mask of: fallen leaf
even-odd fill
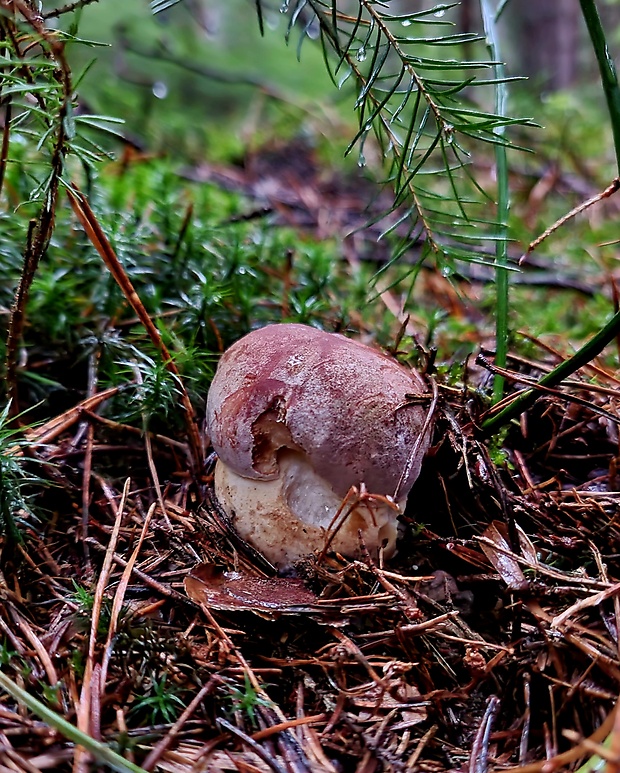
[[[488,526],[483,535],[486,540],[480,542],[480,546],[487,557],[506,584],[510,590],[520,591],[528,588],[529,584],[522,571],[515,555],[511,550],[507,537],[505,525],[498,521],[494,521]]]
[[[427,720],[427,711],[426,704],[422,702],[419,690],[414,686],[407,683],[403,680],[399,680],[396,684],[392,683],[389,691],[376,684],[372,684],[363,692],[350,696],[349,701],[356,707],[362,709],[359,715],[360,721],[366,721],[371,719],[379,720],[385,715],[377,713],[381,710],[386,711],[401,710],[401,721],[398,726],[405,728]]]
[[[301,580],[275,577],[263,578],[236,571],[224,571],[213,564],[203,563],[194,568],[185,580],[185,588],[188,596],[194,601],[209,608],[224,611],[249,611],[272,620],[283,614],[297,614],[315,612],[316,596],[306,588]]]

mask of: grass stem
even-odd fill
[[[606,98],[613,133],[617,165],[620,172],[620,89],[614,63],[611,58],[595,0],[580,0],[580,4],[599,66],[602,84]],[[553,387],[585,365],[602,352],[604,348],[620,334],[620,312],[617,312],[601,330],[571,357],[563,362],[543,377],[539,383],[543,386]],[[512,403],[495,415],[483,422],[482,427],[485,433],[492,433],[527,409],[535,402],[537,395],[536,390],[530,390],[515,399]],[[504,367],[499,361],[499,341],[496,363],[499,367]],[[483,6],[489,0],[481,0]]]
[[[497,180],[497,224],[498,234],[496,245],[495,271],[496,275],[496,364],[501,368],[506,368],[509,336],[509,274],[507,266],[507,233],[510,199],[506,145],[500,142],[495,145],[495,156]],[[494,66],[495,90],[495,114],[502,115],[506,114],[507,91],[505,67],[501,59],[501,54],[496,25],[497,18],[490,0],[480,0],[487,47],[492,61],[497,62]],[[493,404],[502,399],[504,388],[504,376],[495,374],[493,386]],[[505,126],[500,126],[493,129],[496,134],[503,137],[505,133]]]

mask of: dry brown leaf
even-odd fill
[[[480,542],[481,548],[510,590],[525,590],[529,584],[522,571],[515,555],[511,550],[507,536],[505,524],[495,520],[488,526],[483,535],[486,540]]]
[[[205,563],[194,568],[185,580],[185,588],[189,597],[198,604],[222,611],[249,611],[272,620],[283,614],[297,614],[315,612],[316,596],[306,588],[301,580],[275,577],[263,578],[237,571],[224,571],[213,564]]]

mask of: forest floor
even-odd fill
[[[492,355],[462,359],[457,379],[453,368],[436,370],[421,340],[428,379],[436,382],[438,398],[433,443],[403,519],[397,556],[383,563],[363,554],[351,561],[334,554],[304,563],[296,577],[279,577],[231,532],[212,495],[212,457],[205,446],[202,462],[183,433],[159,423],[154,433],[101,412],[120,387],[77,389],[75,403],[26,432],[27,444],[9,452],[31,458],[42,518],[19,512],[19,536],[8,530],[2,541],[0,596],[0,672],[47,709],[99,742],[86,752],[59,722],[5,693],[0,703],[0,771],[87,771],[106,764],[117,769],[197,773],[201,771],[353,772],[396,771],[544,771],[576,766],[593,755],[609,760],[608,771],[617,771],[620,730],[614,708],[620,686],[620,556],[618,416],[620,381],[606,361],[592,363],[560,388],[543,393],[534,407],[498,438],[488,440],[479,429],[486,410],[479,388],[489,383]],[[245,219],[269,217],[323,240],[357,227],[361,187],[334,187],[333,178],[317,174],[303,153],[288,151],[289,165],[266,153],[245,166],[189,169],[186,176],[234,189],[256,203]],[[429,269],[423,290],[450,315],[475,314],[475,288],[489,280],[485,274],[448,282]],[[508,395],[556,365],[563,354],[534,341],[531,356],[511,356]],[[532,261],[529,276],[571,299],[589,294],[592,284],[570,273],[550,273]],[[359,260],[386,261],[369,233],[346,241],[343,258],[354,268]],[[104,745],[125,756],[128,767],[99,755]],[[386,289],[381,300],[391,312],[399,310],[396,294]],[[468,342],[480,351],[492,339],[479,335]],[[46,359],[39,357],[39,377],[47,375]],[[415,333],[415,314],[406,331]]]

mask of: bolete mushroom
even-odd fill
[[[384,544],[387,556],[395,551],[398,512],[402,511],[430,441],[427,403],[409,399],[426,391],[421,376],[377,350],[338,334],[327,333],[301,324],[273,324],[247,334],[223,354],[207,398],[207,424],[212,444],[219,458],[215,470],[215,494],[239,535],[260,551],[277,567],[286,567],[302,557],[322,549],[343,500],[352,487],[367,492],[336,531],[330,547],[350,557],[359,548],[359,529],[371,553]]]

